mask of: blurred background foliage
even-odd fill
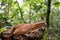
[[[3,27],[10,28],[12,26],[23,23],[31,23],[43,21],[46,21],[47,9],[47,4],[48,0],[0,0],[0,29],[1,27],[0,31],[1,33],[2,31],[1,30],[4,30],[2,29]],[[48,32],[50,33],[46,34],[44,40],[48,40],[46,39],[45,39],[48,34],[48,39],[51,40],[60,40],[60,0],[51,0],[51,4],[50,11],[51,9],[50,14],[49,20],[50,18],[49,23],[49,29],[48,27],[49,31]],[[46,28],[46,30],[47,30],[47,29]]]

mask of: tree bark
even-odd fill
[[[21,8],[20,7],[18,2],[17,1],[18,5],[19,11],[21,14],[21,23],[25,23],[23,16],[23,13]]]
[[[31,23],[31,18],[32,20],[31,15],[32,17],[31,10],[31,4],[28,6],[30,7],[29,18],[29,23]]]
[[[49,34],[48,33],[49,33],[49,16],[50,16],[50,7],[51,5],[50,4],[51,4],[51,0],[48,0],[47,7],[49,8],[47,9],[46,23],[47,23],[47,26],[46,26],[47,28],[46,28],[44,35],[46,35],[45,37],[46,37],[44,40],[49,40]],[[47,34],[47,35],[46,34]]]
[[[50,5],[51,7],[50,3],[51,5],[51,0],[48,0],[47,7],[48,7],[47,12],[47,18],[46,19],[47,27],[49,27],[49,22],[50,10]]]

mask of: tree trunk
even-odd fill
[[[45,39],[43,40],[50,40],[48,39],[49,37],[49,33],[48,35],[49,31],[49,28],[48,30],[49,26],[49,22],[50,10],[50,5],[51,7],[50,3],[51,5],[51,0],[48,0],[47,7],[48,7],[47,12],[47,13],[46,19],[47,27],[44,34],[45,35]],[[46,36],[46,34],[47,34],[47,35]]]
[[[47,7],[48,5],[47,13],[46,24],[47,22],[47,27],[49,27],[49,20],[50,12],[50,8],[51,0],[48,0]]]
[[[32,20],[31,15],[32,17],[31,10],[31,4],[28,6],[30,7],[29,18],[29,23],[31,23],[31,18]]]
[[[21,14],[21,23],[25,23],[23,16],[23,13],[21,8],[20,7],[18,2],[17,1],[18,5],[19,11]]]

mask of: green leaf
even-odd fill
[[[0,0],[1,3],[3,1],[1,0]]]
[[[7,0],[8,3],[12,2],[10,1],[12,0]]]
[[[50,14],[52,17],[56,15],[53,13]]]
[[[38,3],[42,2],[42,0],[37,0]]]
[[[0,29],[0,33],[1,33],[7,29],[5,27]]]
[[[44,36],[44,40],[48,40],[48,28],[46,26],[45,30],[43,38]]]
[[[18,9],[14,11],[17,11],[13,13],[15,14],[12,14],[12,17],[10,18],[14,18],[17,14],[18,16]]]
[[[0,13],[0,17],[4,16],[2,15],[4,14]]]
[[[60,2],[58,2],[54,3],[55,6],[58,7],[60,6]]]
[[[8,19],[5,17],[1,19],[5,20],[3,21],[6,21]]]

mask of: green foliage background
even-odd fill
[[[8,27],[8,28],[15,25],[14,25],[21,24],[21,23],[34,23],[34,22],[46,21],[46,15],[47,15],[47,2],[48,2],[48,0],[22,0],[23,2],[22,5],[21,4],[19,4],[18,0],[0,0],[0,28],[2,28],[2,27]],[[59,0],[51,0],[51,9],[50,10],[52,11],[50,12],[50,20],[49,20],[50,21],[50,24],[49,25],[50,25],[48,29],[46,29],[45,33],[48,31],[49,33],[46,34],[44,35],[44,40],[50,39],[49,40],[60,40],[60,3]],[[0,30],[2,30],[2,29],[0,29]],[[49,31],[48,30],[49,30]],[[1,32],[1,31],[0,32]]]

